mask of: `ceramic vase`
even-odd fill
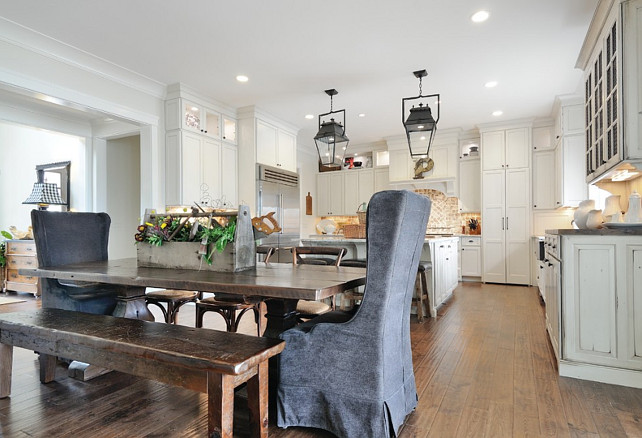
[[[605,204],[605,208],[602,213],[604,218],[605,222],[620,222],[621,217],[620,195],[613,195],[606,198]]]
[[[588,215],[590,211],[595,209],[595,200],[583,200],[579,205],[574,214],[574,219],[573,221],[579,229],[587,229],[587,223]]]
[[[641,203],[641,198],[637,191],[633,191],[629,197],[629,206],[628,210],[625,215],[624,221],[628,223],[638,223],[642,222],[642,218],[640,216],[642,212]]]

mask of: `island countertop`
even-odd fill
[[[573,235],[581,236],[579,235],[594,236],[625,236],[629,235],[634,236],[642,235],[642,227],[636,226],[612,229],[607,228],[595,229],[549,229],[545,230],[545,233],[554,235],[575,236]]]

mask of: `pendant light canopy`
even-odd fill
[[[402,98],[402,121],[406,132],[411,158],[423,158],[427,157],[435,135],[440,114],[440,94],[422,95],[422,78],[428,75],[425,69],[413,72],[414,76],[419,79],[419,96],[406,98]],[[431,109],[427,103],[432,100],[437,106],[437,118],[433,117]]]
[[[333,96],[339,93],[335,89],[325,90],[326,94],[330,96],[330,112],[318,115],[319,130],[314,139],[318,153],[320,163],[325,166],[329,166],[333,167],[342,166],[343,160],[349,141],[348,137],[345,134],[345,110],[333,111]],[[324,120],[324,117],[330,117],[329,121]],[[339,121],[335,121],[336,116]]]

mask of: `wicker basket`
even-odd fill
[[[357,211],[358,219],[360,225],[365,225],[366,223],[366,212],[361,211]]]
[[[366,224],[360,224],[358,225],[345,225],[343,229],[345,238],[355,239],[356,238],[366,238]]]

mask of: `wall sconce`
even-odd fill
[[[38,205],[39,210],[46,210],[49,205],[64,205],[69,211],[69,195],[70,183],[69,179],[70,161],[67,161],[36,166],[37,181],[34,185],[31,193],[28,197],[22,204],[31,204]],[[61,189],[57,184],[53,183],[45,182],[45,172],[60,175]],[[63,190],[66,200],[60,195]]]
[[[428,75],[425,69],[413,72],[414,76],[419,79],[419,97],[402,98],[402,120],[407,136],[410,154],[412,158],[424,158],[428,157],[429,151],[435,135],[440,114],[440,94],[433,94],[425,96],[422,95],[422,78]],[[437,112],[437,119],[433,117],[432,112],[427,102],[432,98],[436,98]],[[413,105],[407,110],[406,103],[413,100],[421,100],[418,106]]]
[[[317,149],[320,163],[326,166],[341,167],[343,162],[343,157],[348,146],[349,140],[345,133],[345,110],[332,111],[333,95],[339,94],[336,89],[324,90],[331,98],[330,112],[318,115],[319,130],[314,139]],[[342,121],[337,122],[332,115],[337,115],[342,114]],[[331,116],[330,122],[322,121],[323,116]]]

